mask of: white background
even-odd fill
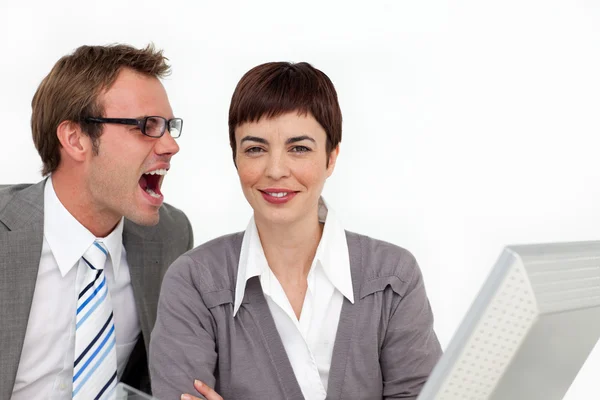
[[[101,2],[0,0],[0,144],[0,183],[38,182],[41,164],[32,143],[29,126],[30,102],[37,86],[58,59],[80,45],[125,42],[142,47],[152,40],[171,59],[173,74],[165,82],[175,113],[185,119],[180,151],[163,186],[167,201],[184,210],[193,224],[197,244],[225,233],[244,229],[251,212],[239,187],[228,143],[227,114],[230,97],[239,78],[250,68],[265,61],[307,61],[327,73],[337,87],[344,117],[342,149],[334,175],[327,184],[324,195],[349,229],[400,245],[413,251],[423,270],[441,344],[445,347],[505,244],[598,239],[600,226],[600,161],[597,157],[600,129],[600,3],[591,0],[419,1],[259,1],[105,0]],[[571,399],[600,399],[600,346],[591,356],[566,398]]]

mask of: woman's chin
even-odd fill
[[[256,220],[268,224],[279,226],[291,225],[298,220],[297,213],[289,212],[292,210],[266,210],[268,211],[263,210],[259,211],[255,210],[254,215]]]

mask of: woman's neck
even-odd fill
[[[292,224],[275,224],[259,219],[255,219],[263,250],[269,266],[275,275],[282,284],[287,283],[295,284],[306,281],[309,271],[322,235],[323,227],[319,222],[317,212],[309,218],[305,218]]]

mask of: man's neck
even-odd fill
[[[66,210],[80,223],[94,235],[100,238],[105,237],[112,232],[119,222],[121,218],[108,212],[103,212],[94,202],[89,195],[81,179],[73,174],[69,174],[64,171],[57,171],[52,174],[51,182],[57,197]]]

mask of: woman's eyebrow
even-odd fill
[[[257,142],[263,144],[268,144],[268,142],[266,139],[258,137],[252,136],[245,136],[245,137],[241,139],[240,144],[246,141],[252,141]]]
[[[316,142],[312,137],[305,135],[301,135],[303,136],[292,137],[286,140],[286,144],[291,144],[297,142],[304,141],[302,140],[307,140],[311,141],[316,144]]]

